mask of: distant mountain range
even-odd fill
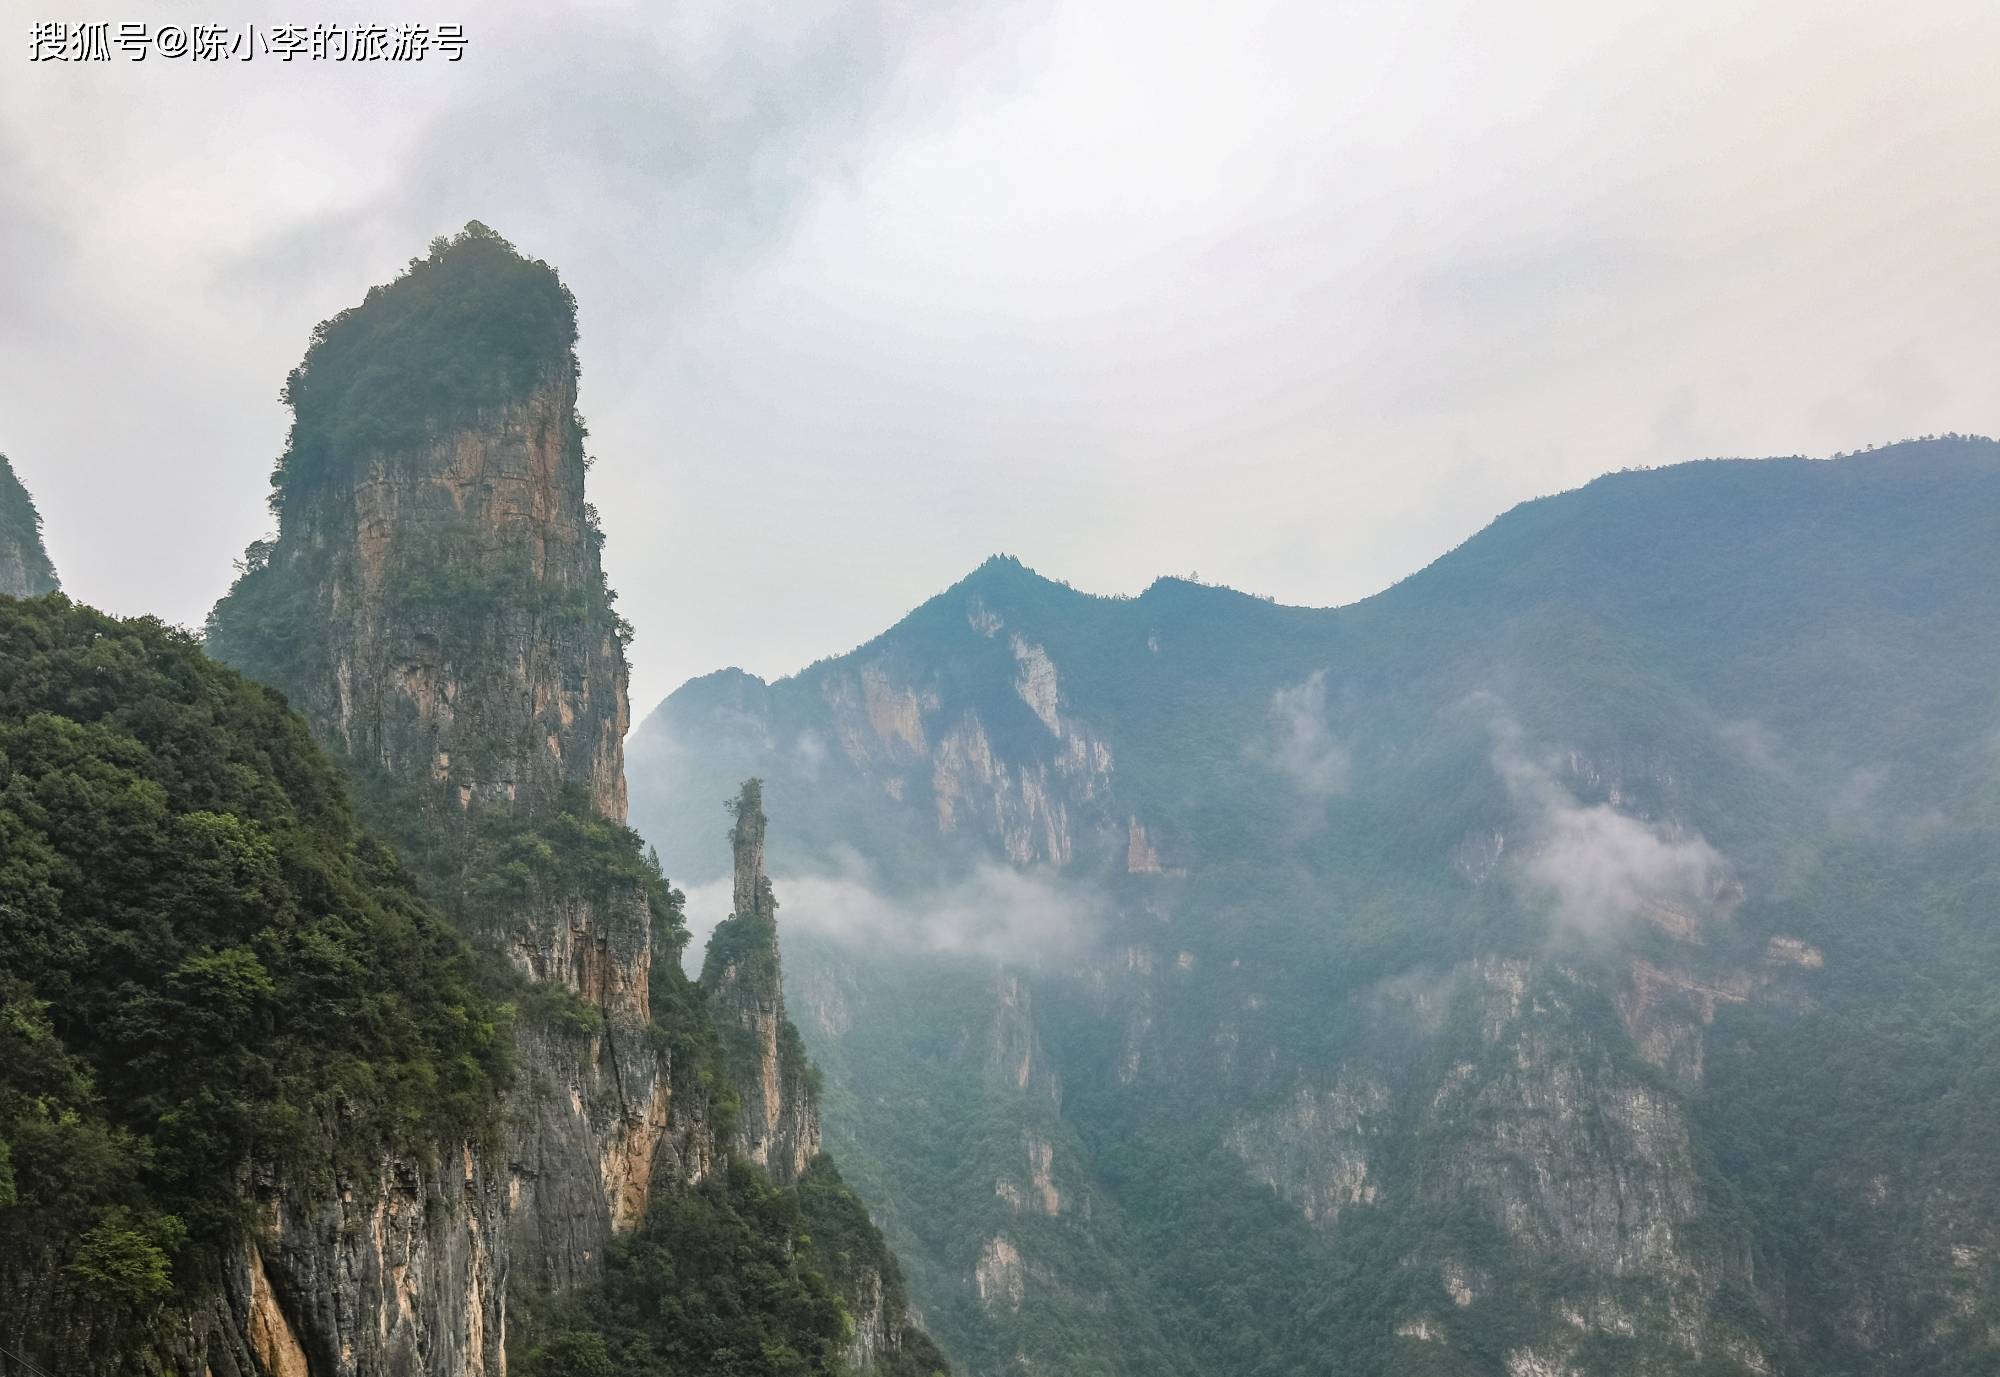
[[[828,1077],[827,1140],[905,1260],[913,1303],[967,1373],[1969,1373],[2000,1356],[2000,485],[2000,445],[1950,436],[1840,458],[1715,461],[1619,474],[1517,508],[1421,572],[1352,607],[1304,610],[1173,578],[1134,598],[1094,598],[997,557],[863,647],[772,684],[729,670],[683,685],[631,739],[633,819],[683,885],[714,878],[718,800],[749,774],[763,777],[795,1018]]]

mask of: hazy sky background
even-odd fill
[[[1720,454],[1825,453],[1924,432],[2000,430],[2000,6],[1986,0],[1609,3],[1174,3],[1103,0],[627,3],[280,6],[244,0],[0,4],[0,442],[39,501],[67,588],[109,609],[199,624],[244,544],[266,531],[265,481],[288,421],[275,396],[314,326],[472,217],[557,265],[581,301],[583,392],[612,577],[636,626],[634,705],[641,714],[685,677],[732,663],[772,676],[859,643],[999,549],[1091,591],[1136,592],[1158,574],[1190,572],[1300,604],[1351,601],[1426,563],[1510,504],[1622,466]],[[471,46],[459,65],[29,64],[32,18],[258,23],[312,19],[464,22]]]

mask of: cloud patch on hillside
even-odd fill
[[[1034,968],[1081,958],[1097,947],[1108,913],[1106,901],[1092,889],[1039,872],[986,862],[951,883],[904,895],[890,893],[878,881],[871,866],[851,849],[842,847],[827,870],[772,876],[781,935],[799,934],[868,953],[956,956]],[[710,933],[729,912],[731,884],[724,878],[687,891],[688,922],[693,936],[688,963],[697,969]]]
[[[1345,746],[1334,736],[1327,722],[1326,670],[1317,670],[1299,683],[1280,688],[1273,695],[1269,709],[1267,735],[1253,746],[1252,755],[1281,774],[1305,797],[1323,799],[1346,793],[1351,761]]]
[[[1557,776],[1552,767],[1528,754],[1518,724],[1506,719],[1496,724],[1492,764],[1504,783],[1527,842],[1514,879],[1526,899],[1545,908],[1558,932],[1597,937],[1620,931],[1650,903],[1706,907],[1723,891],[1731,875],[1728,861],[1702,837],[1671,820],[1647,820],[1624,813],[1607,803],[1583,803]]]

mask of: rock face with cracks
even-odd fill
[[[727,1049],[732,1079],[740,1098],[735,1146],[782,1184],[797,1181],[820,1151],[822,1131],[814,1086],[801,1043],[786,1015],[779,956],[776,901],[763,868],[766,825],[759,780],[747,780],[732,807],[733,912],[712,938],[702,980],[712,1016]]]

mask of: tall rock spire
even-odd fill
[[[211,652],[280,687],[355,767],[400,781],[428,781],[441,801],[469,810],[500,804],[539,814],[580,793],[597,813],[622,823],[626,810],[622,741],[629,724],[624,634],[603,577],[595,510],[585,500],[584,430],[576,410],[575,302],[554,272],[475,222],[355,307],[322,324],[284,391],[295,421],[273,480],[277,538],[250,547],[244,575],[210,618]]]
[[[734,862],[732,915],[718,926],[707,951],[702,979],[713,1017],[724,1044],[731,1083],[741,1101],[735,1129],[738,1150],[767,1169],[780,1183],[798,1180],[821,1149],[821,1127],[811,1068],[797,1033],[785,1014],[774,893],[762,867],[767,820],[762,808],[761,781],[748,779],[730,807],[735,819],[730,833]]]
[[[767,819],[761,808],[761,780],[753,778],[744,782],[739,797],[730,804],[734,819],[730,834],[733,859],[733,914],[775,925],[775,899],[763,871]]]
[[[398,1267],[412,1295],[357,1294],[350,1307],[392,1335],[443,1325],[454,1304],[497,1341],[507,1291],[554,1296],[591,1284],[614,1234],[640,1222],[658,1171],[698,1176],[711,1154],[696,1131],[674,1121],[671,1064],[651,1021],[654,943],[670,902],[627,828],[622,742],[628,723],[625,627],[603,580],[596,514],[585,499],[584,431],[576,411],[575,302],[554,271],[475,222],[356,306],[322,323],[284,391],[295,421],[272,481],[277,536],[250,547],[242,576],[209,618],[209,651],[280,689],[354,772],[368,822],[396,837],[433,898],[506,956],[534,990],[515,1026],[517,1075],[501,1144],[465,1155],[466,1216],[437,1225]],[[330,1266],[322,1249],[265,1250],[273,1290],[285,1304],[309,1305]],[[474,1364],[444,1351],[418,1369],[366,1350],[328,1372],[421,1371],[429,1377],[499,1377],[502,1347],[490,1342]],[[377,1208],[362,1189],[353,1210]]]
[[[57,576],[43,546],[40,516],[29,494],[18,479],[5,455],[0,453],[0,596],[36,597],[58,589]]]

